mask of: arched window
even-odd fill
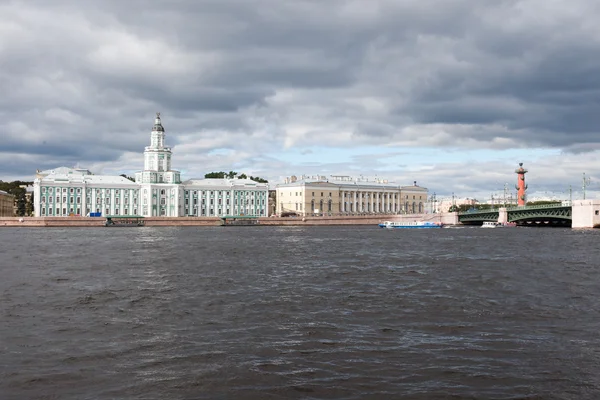
[[[423,211],[423,204],[421,201],[419,204],[419,213],[422,213]]]
[[[320,213],[324,212],[323,201],[324,200],[320,200],[320,204],[319,211]]]
[[[415,213],[416,211],[416,202],[413,202],[412,205],[412,213]]]
[[[161,195],[165,195],[165,191],[163,188],[160,193]]]
[[[310,212],[313,213],[315,212],[315,203],[314,199],[312,200],[311,201],[311,208]]]
[[[328,211],[331,212],[332,210],[332,200],[329,200],[328,203]]]

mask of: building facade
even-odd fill
[[[37,171],[34,182],[35,216],[64,216],[87,215],[98,213],[103,216],[112,215],[129,215],[177,217],[182,216],[266,216],[268,209],[268,185],[247,179],[194,179],[181,183],[180,172],[172,169],[172,152],[170,147],[165,146],[165,131],[158,112],[150,136],[150,145],[144,149],[144,169],[136,173],[134,182],[122,176],[94,175],[89,170],[63,167],[53,170]]]
[[[283,184],[277,185],[276,192],[276,214],[281,215],[289,214],[308,215],[385,214],[409,214],[424,213],[427,200],[428,192],[426,188],[417,186],[416,182],[411,186],[402,186],[383,180],[375,180],[357,179],[347,176],[329,176],[303,177],[299,179],[293,176]]]
[[[0,191],[0,217],[12,217],[14,214],[14,210],[15,196],[12,195],[4,191]]]

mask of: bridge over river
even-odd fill
[[[572,205],[554,204],[548,205],[537,205],[472,211],[462,212],[458,213],[458,221],[463,224],[468,225],[481,225],[484,221],[503,222],[514,222],[518,225],[523,226],[545,226],[568,227],[572,227],[573,211]]]

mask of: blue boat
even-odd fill
[[[392,229],[409,228],[442,228],[443,224],[434,222],[419,221],[399,222],[386,221],[379,224],[378,226],[382,228]]]

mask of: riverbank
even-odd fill
[[[402,221],[408,221],[423,220],[437,222],[441,222],[445,224],[456,224],[455,215],[451,213],[441,214],[388,215],[327,216],[311,217],[269,217],[259,218],[259,225],[280,226],[297,226],[306,225],[310,226],[347,225],[376,225],[385,220]],[[106,219],[102,217],[0,217],[0,227],[103,227]],[[217,217],[147,217],[143,219],[146,226],[221,226],[221,219]]]

